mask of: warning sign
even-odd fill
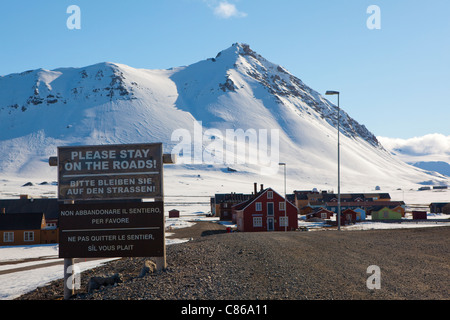
[[[139,144],[117,145],[58,147],[58,199],[63,200],[90,200],[113,199],[134,199],[162,197],[162,168],[163,164],[162,157],[162,143],[155,144]]]
[[[159,257],[164,255],[164,226],[163,201],[156,202],[97,203],[81,204],[60,204],[59,227],[60,231],[59,244],[59,258],[124,257]]]

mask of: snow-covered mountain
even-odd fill
[[[63,68],[50,71],[39,69],[0,77],[0,171],[3,175],[28,177],[56,175],[55,168],[48,167],[47,158],[56,154],[56,146],[128,143],[163,142],[166,152],[180,151],[180,144],[189,142],[178,134],[189,132],[192,145],[191,163],[187,163],[186,147],[182,150],[184,163],[167,168],[173,172],[216,172],[252,183],[249,179],[260,177],[260,168],[266,166],[261,156],[258,163],[225,163],[227,153],[227,130],[257,133],[258,144],[239,144],[235,150],[247,150],[246,156],[251,157],[261,148],[262,134],[267,132],[267,144],[279,150],[279,157],[274,158],[275,152],[265,154],[278,169],[278,162],[287,162],[290,185],[294,188],[322,187],[330,189],[337,185],[337,107],[279,65],[269,62],[244,44],[235,44],[212,58],[187,66],[163,70],[136,69],[119,63],[102,63],[82,68]],[[372,187],[378,185],[399,187],[429,181],[439,184],[447,183],[446,177],[433,175],[404,163],[387,152],[372,133],[341,109],[341,179],[343,188]],[[199,125],[205,134],[200,136],[203,142],[199,164],[193,159],[199,155],[195,146]],[[238,171],[227,172],[228,166]],[[275,139],[280,145],[270,145]],[[279,179],[281,171],[272,178]]]

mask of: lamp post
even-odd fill
[[[287,211],[287,203],[286,186],[286,163],[279,163],[280,166],[284,166],[284,200],[285,222],[285,233],[287,230]]]
[[[338,134],[338,230],[340,230],[341,207],[340,186],[340,106],[339,104],[340,92],[336,91],[326,91],[326,95],[337,95],[338,97],[338,129],[337,127]]]

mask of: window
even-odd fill
[[[261,202],[257,202],[255,203],[256,209],[255,207],[256,211],[262,211],[262,203]]]
[[[3,241],[6,242],[14,242],[14,233],[12,232],[5,232],[4,234]]]
[[[326,212],[322,212],[321,214],[321,218],[323,219],[327,219],[327,213]]]
[[[272,202],[268,202],[267,205],[267,215],[269,216],[273,216],[274,214],[274,203]]]
[[[280,226],[283,227],[287,227],[288,225],[288,217],[282,216],[281,216],[279,220],[280,222]]]
[[[285,209],[285,202],[279,202],[279,209],[280,211],[284,211]]]
[[[268,191],[267,195],[267,199],[273,199],[273,191]]]
[[[262,227],[262,217],[253,217],[253,227]]]
[[[26,231],[25,233],[24,231],[24,241],[34,241],[34,232],[30,231]]]

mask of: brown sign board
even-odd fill
[[[154,202],[117,202],[73,204],[60,204],[59,211],[59,258],[65,258],[141,257],[164,257],[164,210],[162,201]]]
[[[63,200],[93,200],[116,199],[132,199],[155,198],[163,196],[163,177],[162,143],[136,144],[58,147],[58,199]]]

